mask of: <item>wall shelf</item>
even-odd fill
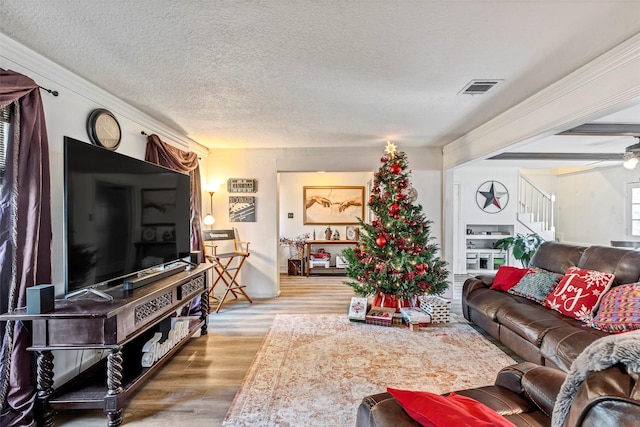
[[[466,270],[467,274],[495,273],[500,265],[509,265],[509,253],[498,249],[494,249],[495,242],[503,238],[513,236],[514,232],[514,225],[510,224],[467,224],[466,229],[465,242]]]

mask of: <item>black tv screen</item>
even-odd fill
[[[157,165],[136,159],[65,136],[64,148],[66,255],[66,281],[67,293],[100,284],[116,285],[142,271],[146,271],[189,255],[190,247],[190,176]]]

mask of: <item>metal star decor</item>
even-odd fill
[[[476,200],[480,208],[487,213],[495,213],[499,212],[505,208],[509,199],[509,194],[505,186],[499,182],[495,181],[487,181],[478,188],[476,195]]]
[[[394,157],[396,150],[397,147],[396,144],[392,143],[391,141],[387,141],[387,145],[386,146],[385,151],[390,157]]]

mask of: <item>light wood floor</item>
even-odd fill
[[[345,313],[350,299],[354,295],[352,289],[343,283],[345,277],[298,277],[282,275],[281,280],[281,292],[279,298],[267,299],[254,299],[253,305],[241,299],[224,304],[219,313],[210,315],[208,336],[193,338],[134,395],[124,412],[124,426],[180,426],[185,425],[220,426],[265,335],[277,313]],[[106,416],[101,410],[86,411],[64,411],[57,415],[55,421],[56,426],[73,427],[106,426]],[[461,278],[455,277],[452,311],[459,312],[460,300]]]

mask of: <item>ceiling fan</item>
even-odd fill
[[[630,146],[626,147],[623,159],[624,159],[623,163],[623,167],[629,170],[633,170],[637,165],[640,159],[640,137],[636,137],[639,142]]]
[[[640,124],[606,123],[587,123],[560,133],[558,135],[603,136],[631,136],[637,138],[639,142],[630,146],[626,147],[623,157],[623,167],[629,170],[634,170],[640,160]]]
[[[488,158],[487,160],[550,160],[583,161],[603,162],[612,161],[623,161],[626,168],[631,169],[635,168],[640,161],[640,124],[626,123],[599,123],[587,123],[567,130],[559,133],[556,135],[593,136],[629,136],[638,138],[639,142],[626,148],[624,154],[619,152],[581,152],[577,151],[569,152],[506,152],[498,154]]]

